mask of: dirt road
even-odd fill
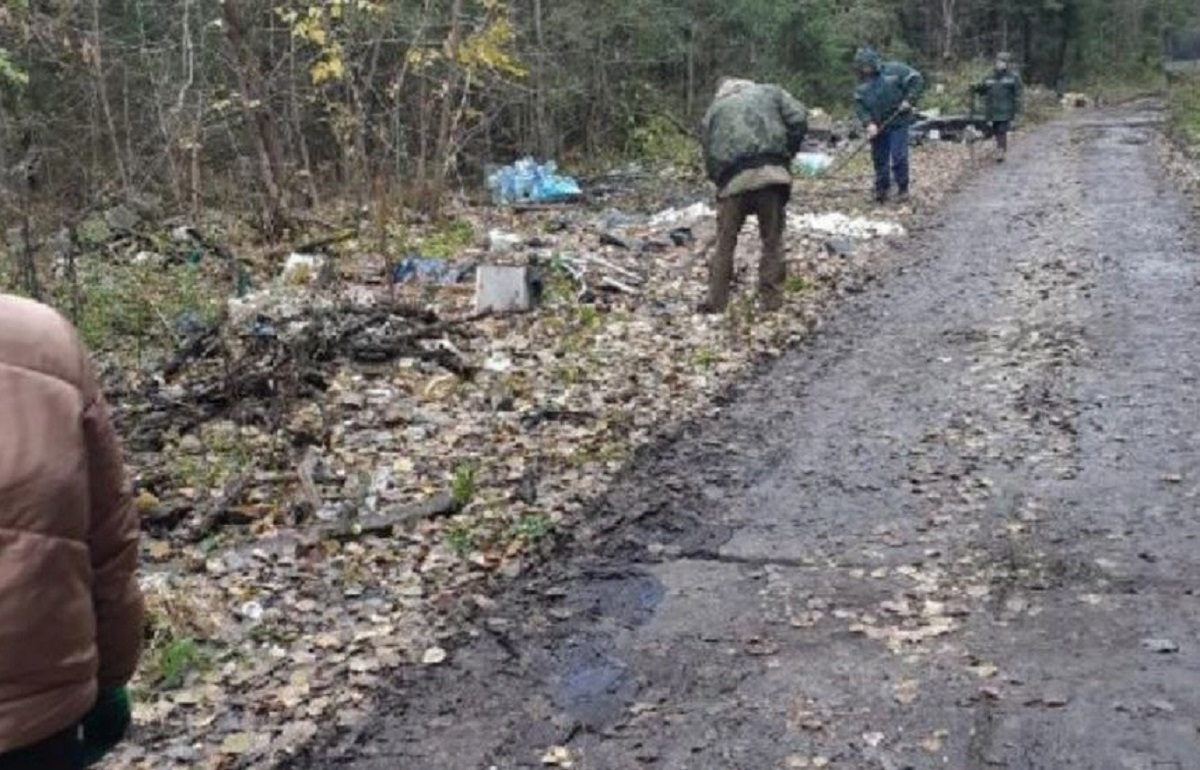
[[[877,285],[854,298],[806,347],[790,354],[728,404],[721,415],[646,458],[611,495],[592,528],[555,568],[481,612],[474,637],[442,667],[399,684],[390,708],[351,744],[303,766],[369,770],[477,770],[568,766],[589,770],[766,770],[788,767],[1141,770],[1200,767],[1200,515],[1200,261],[1188,208],[1159,170],[1152,140],[1159,114],[1147,103],[1048,125],[1017,138],[1008,165],[986,169],[919,235]]]

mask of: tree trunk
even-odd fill
[[[547,57],[543,20],[543,0],[533,0],[533,21],[537,50],[534,74],[535,80],[534,90],[536,134],[538,150],[542,157],[546,158],[557,154],[553,142],[554,132],[548,121],[546,106],[547,95],[546,90],[545,64]]]
[[[455,95],[457,91],[458,73],[458,64],[461,41],[461,28],[464,0],[452,0],[449,34],[445,44],[445,53],[448,66],[448,71],[442,88],[439,121],[434,154],[435,165],[434,172],[434,194],[437,200],[432,202],[437,208],[447,181],[450,162],[451,132],[456,104]]]
[[[103,63],[100,18],[100,0],[93,0],[91,7],[92,15],[92,40],[94,47],[92,58],[96,84],[97,98],[109,137],[115,167],[123,189],[126,194],[130,191],[130,182],[122,157],[122,149],[108,93]]]
[[[285,228],[288,219],[282,184],[282,164],[278,129],[266,101],[266,90],[258,63],[246,43],[244,25],[235,1],[226,1],[221,4],[227,38],[235,55],[238,80],[242,92],[244,109],[255,125],[260,177],[265,193],[264,228],[268,237],[277,237]]]
[[[1022,36],[1023,54],[1022,58],[1025,66],[1032,71],[1035,65],[1034,58],[1034,25],[1032,17],[1027,12],[1022,21]]]
[[[689,123],[695,119],[696,115],[696,45],[698,34],[698,23],[693,20],[688,29],[687,68],[686,116]]]
[[[954,52],[954,37],[956,4],[956,0],[942,0],[943,41],[942,52],[942,56],[943,60],[952,60]]]

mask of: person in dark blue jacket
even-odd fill
[[[924,91],[925,83],[921,73],[904,63],[884,60],[878,52],[869,47],[862,47],[855,54],[855,64],[860,79],[854,97],[856,114],[865,127],[872,144],[872,154],[875,171],[874,195],[877,202],[882,203],[887,201],[894,180],[900,201],[907,198],[910,184],[909,159],[909,128],[914,118],[914,108]]]

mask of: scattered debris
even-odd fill
[[[445,260],[410,256],[397,263],[392,270],[392,279],[396,284],[421,283],[445,285],[454,285],[469,279],[475,269],[475,264],[453,262]]]
[[[543,765],[564,768],[574,768],[574,758],[569,748],[559,746],[550,748],[542,757],[541,761]]]
[[[431,647],[425,651],[422,657],[422,663],[427,666],[439,665],[443,663],[448,659],[448,655],[447,651],[439,647]]]
[[[652,216],[649,221],[650,227],[659,229],[666,228],[683,228],[690,227],[702,220],[711,219],[716,216],[715,210],[705,202],[698,202],[684,209],[665,209]]]
[[[821,214],[811,213],[789,218],[789,224],[799,229],[827,235],[843,236],[858,239],[903,236],[906,232],[903,226],[896,222],[872,220],[862,217],[852,217],[840,212],[831,212]]]
[[[325,275],[327,261],[324,256],[307,254],[293,253],[288,256],[280,277],[283,282],[294,285],[318,283]]]
[[[490,254],[498,255],[510,253],[520,246],[522,242],[522,238],[516,234],[494,229],[489,231],[488,236],[488,250]]]
[[[854,241],[847,237],[841,236],[837,236],[825,240],[824,245],[827,252],[832,256],[837,256],[845,258],[851,257],[855,254],[856,248]]]
[[[1148,651],[1157,654],[1174,654],[1180,652],[1180,646],[1172,640],[1166,639],[1155,639],[1151,638],[1142,640],[1142,647]]]
[[[1061,95],[1060,100],[1060,106],[1067,109],[1086,109],[1095,106],[1095,100],[1089,95],[1083,93],[1071,92],[1066,92]]]

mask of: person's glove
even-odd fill
[[[878,136],[879,132],[879,127],[876,123],[872,122],[867,127],[867,134],[868,138],[873,140]]]
[[[126,687],[100,689],[96,703],[84,717],[81,723],[82,743],[81,749],[83,766],[88,767],[97,763],[124,739],[132,722],[131,706],[128,691]]]
[[[899,110],[902,113],[907,113],[912,111],[912,105],[909,100],[905,99],[900,103]]]

